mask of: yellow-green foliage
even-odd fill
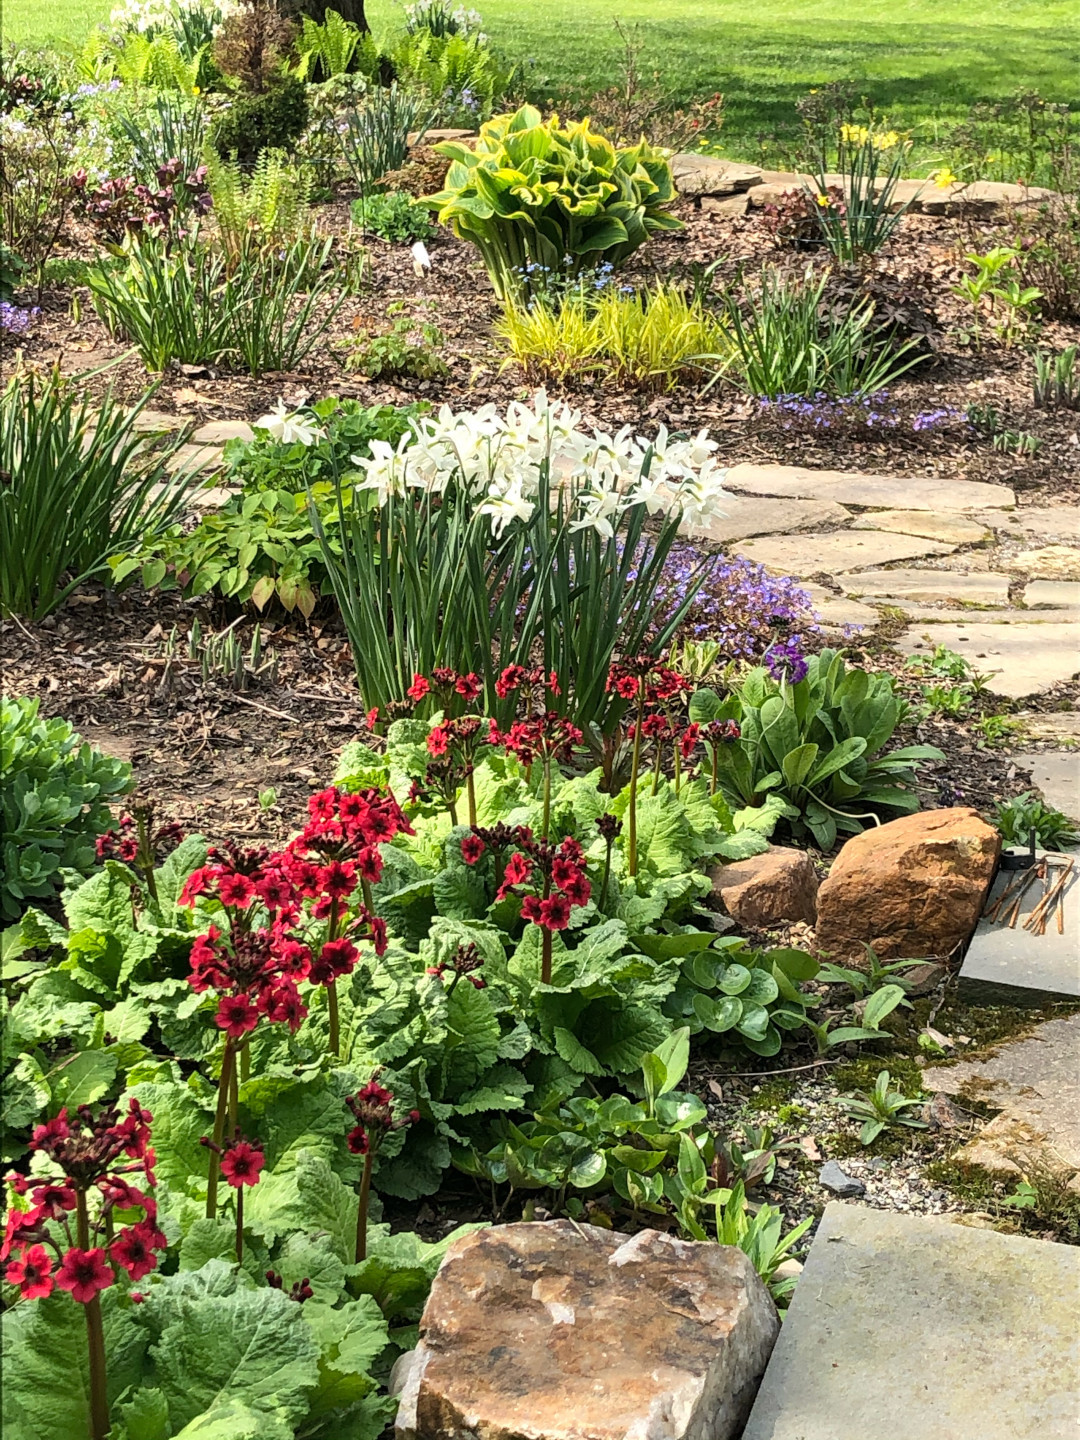
[[[293,165],[285,151],[266,149],[261,152],[253,171],[247,175],[235,160],[225,161],[210,149],[207,153],[208,181],[214,212],[224,248],[231,254],[237,254],[249,242],[274,246],[292,243],[310,226],[310,178]]]
[[[495,328],[508,347],[512,359],[521,364],[530,380],[565,380],[592,370],[601,370],[621,384],[654,391],[672,390],[679,381],[698,374],[698,357],[723,355],[730,350],[730,341],[721,321],[698,299],[690,299],[676,286],[658,284],[653,290],[629,294],[612,291],[591,300],[578,291],[558,302],[538,298],[530,307],[509,302]]]

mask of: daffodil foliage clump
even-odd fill
[[[479,247],[499,298],[509,298],[529,288],[537,266],[541,273],[561,273],[568,262],[573,275],[602,262],[621,263],[655,233],[681,228],[668,208],[677,195],[666,155],[645,142],[621,148],[591,131],[588,120],[563,126],[556,115],[544,123],[537,109],[526,105],[513,114],[498,116],[482,126],[474,147],[449,141],[435,148],[452,160],[443,189],[428,202],[439,207],[438,220]]]
[[[568,715],[579,725],[607,724],[612,717],[605,682],[614,652],[661,654],[677,630],[710,561],[704,556],[685,595],[657,622],[654,597],[681,522],[701,524],[722,509],[724,472],[706,432],[679,438],[662,426],[649,438],[626,426],[612,434],[584,424],[580,412],[539,392],[531,403],[456,412],[445,405],[436,413],[414,417],[396,445],[375,438],[340,482],[350,488],[351,503],[340,508],[339,550],[327,532],[323,558],[349,638],[365,709],[402,700],[415,674],[429,675],[439,666],[478,674],[488,714],[501,714],[496,681],[506,666],[538,661],[559,675]]]

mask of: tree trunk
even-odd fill
[[[324,23],[326,9],[332,9],[338,12],[344,20],[356,24],[362,32],[370,33],[370,27],[365,14],[365,0],[286,0],[282,7],[288,13],[297,19],[307,16],[319,24]]]

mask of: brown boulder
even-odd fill
[[[747,1257],[736,1247],[688,1242],[648,1229],[631,1237],[598,1228],[558,1222],[502,1225],[470,1234],[451,1245],[437,1275],[420,1323],[420,1340],[401,1398],[395,1431],[400,1440],[442,1440],[451,1435],[474,1440],[727,1440],[741,1431],[780,1326],[770,1296]]]
[[[971,936],[979,917],[1001,847],[1000,834],[972,809],[959,807],[912,814],[859,834],[845,844],[818,892],[816,936],[819,949],[836,957],[859,961],[868,943],[880,957],[946,957]]]
[[[770,845],[765,853],[718,867],[710,872],[714,890],[736,923],[761,929],[782,920],[801,921],[813,925],[816,917],[815,901],[819,884],[812,862],[806,852],[797,849]]]

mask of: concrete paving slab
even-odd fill
[[[892,477],[770,464],[766,465],[740,463],[728,469],[725,484],[732,491],[751,494],[827,500],[869,508],[904,508],[909,510],[961,512],[1014,507],[1016,497],[1010,487],[979,482],[917,476]]]
[[[850,511],[830,501],[777,499],[731,494],[722,501],[723,513],[702,524],[681,526],[682,531],[694,537],[724,543],[753,536],[808,530],[823,526],[846,524],[850,519]]]
[[[1019,753],[1012,757],[1018,765],[1031,771],[1032,780],[1049,804],[1063,812],[1071,819],[1080,823],[1080,753],[1072,750],[1062,752],[1042,751]]]
[[[992,537],[993,531],[989,526],[967,515],[940,512],[911,510],[868,511],[860,516],[852,523],[852,529],[868,529],[888,531],[931,539],[953,544],[978,544]]]
[[[1058,935],[1055,923],[1049,924],[1044,935],[1035,935],[1023,927],[1042,894],[1041,882],[1033,882],[1023,898],[1015,927],[997,923],[984,916],[980,921],[963,960],[958,981],[960,996],[974,1004],[1001,1004],[1042,1006],[1053,1000],[1080,998],[1080,855],[1076,856],[1077,864],[1065,890],[1064,932]],[[999,871],[991,888],[990,901],[998,897],[1015,872]],[[1080,757],[1070,757],[1079,767]]]
[[[742,1440],[1075,1440],[1080,1367],[1080,1248],[964,1227],[940,1219],[892,1213],[834,1201],[827,1205]]]
[[[196,431],[192,437],[193,442],[203,444],[222,445],[230,439],[238,438],[247,441],[253,440],[254,431],[247,422],[235,420],[218,420],[206,423]]]
[[[1075,1190],[1080,1190],[1080,1050],[1080,1013],[1037,1025],[1030,1034],[995,1047],[991,1054],[952,1066],[931,1066],[924,1071],[923,1088],[928,1090],[977,1101],[998,1113],[955,1157],[960,1162],[1002,1177],[1049,1171]]]
[[[971,604],[1004,605],[1008,601],[1010,577],[994,572],[965,572],[910,568],[899,568],[890,570],[873,570],[845,576],[844,587],[856,595],[871,595],[902,606],[905,600],[928,601],[959,601]]]
[[[1080,669],[1080,631],[1074,624],[1045,622],[1033,625],[972,623],[965,625],[932,625],[932,638],[916,629],[909,630],[899,642],[907,653],[918,653],[942,644],[966,656],[982,671],[996,671],[987,684],[992,693],[1017,698],[1042,693],[1058,683],[1071,679]]]
[[[762,564],[769,570],[787,575],[806,576],[823,572],[830,575],[837,575],[866,566],[877,566],[899,560],[952,553],[954,546],[912,536],[867,530],[843,530],[829,533],[813,532],[797,536],[773,535],[745,541],[735,546],[736,553]]]

